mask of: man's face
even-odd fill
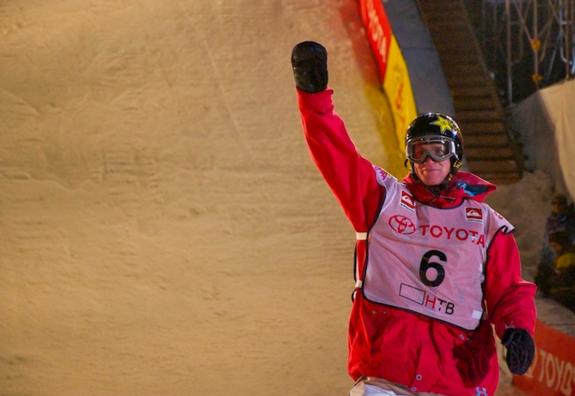
[[[451,166],[450,158],[442,161],[435,161],[429,156],[421,163],[414,162],[413,164],[414,170],[419,179],[426,185],[431,186],[435,186],[441,184],[449,174]],[[420,144],[415,147],[415,150],[423,152],[426,151],[439,152],[443,149],[443,145],[440,143],[431,143],[427,144]]]

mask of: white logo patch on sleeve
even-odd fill
[[[466,214],[465,212],[466,220],[469,221],[483,223],[483,212],[481,208],[466,208]]]
[[[415,211],[415,201],[411,195],[404,191],[401,191],[400,201],[400,205],[405,208],[411,211]]]

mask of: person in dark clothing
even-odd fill
[[[575,213],[572,205],[569,205],[567,198],[564,194],[558,193],[551,198],[551,211],[546,221],[543,245],[541,251],[539,264],[534,279],[535,284],[538,286],[538,291],[544,295],[549,296],[551,285],[551,279],[556,276],[556,262],[558,249],[570,250],[569,246],[575,245]],[[555,248],[551,245],[555,243]]]
[[[574,248],[569,238],[569,234],[565,231],[560,231],[551,234],[549,237],[549,245],[555,255],[553,266],[545,266],[540,268],[535,280],[542,293],[552,298],[570,309],[575,311],[575,255]]]
[[[549,245],[549,238],[551,234],[562,231],[566,233],[570,243],[575,245],[575,212],[573,209],[573,205],[568,203],[566,195],[558,193],[551,198],[551,212],[546,220],[544,240],[541,255],[540,266],[545,267],[552,267],[554,260],[556,257],[554,252]]]

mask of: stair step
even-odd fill
[[[516,183],[521,180],[521,176],[520,176],[519,172],[494,172],[496,173],[488,172],[484,172],[478,175],[488,181],[497,185],[508,184]]]
[[[498,134],[502,134],[503,136],[507,136],[506,132],[505,127],[501,121],[483,121],[479,120],[469,121],[459,119],[456,117],[457,122],[461,128],[464,134],[468,135],[479,135]]]
[[[459,13],[462,15],[458,15],[457,21],[447,20],[441,14],[435,15],[430,15],[426,14],[426,18],[429,23],[427,26],[429,30],[432,34],[436,32],[443,32],[447,31],[452,32],[457,32],[459,31],[472,33],[469,29],[469,25],[466,23],[466,19],[462,18],[463,14]]]
[[[450,78],[454,78],[458,75],[470,75],[479,76],[487,79],[488,77],[483,68],[478,58],[446,59],[441,59],[440,57],[442,66],[446,73]]]
[[[439,34],[434,34],[432,39],[436,48],[438,52],[443,53],[449,54],[454,51],[462,52],[466,51],[469,52],[473,50],[469,41],[461,40],[454,40],[449,37],[441,38]]]
[[[469,87],[480,86],[482,87],[493,83],[490,77],[485,74],[481,74],[479,75],[475,74],[469,75],[460,75],[462,74],[453,75],[453,74],[448,77],[446,75],[446,79],[450,87]]]
[[[463,7],[464,3],[460,0],[418,0],[418,5],[425,9],[431,9],[431,8],[435,9],[439,8],[443,9],[444,8],[453,6],[454,7]]]
[[[461,99],[465,98],[469,100],[470,97],[489,97],[493,94],[493,89],[491,86],[483,85],[484,86],[464,87],[454,89],[450,89],[454,98]]]
[[[427,10],[443,9],[448,8],[451,6],[458,7],[462,7],[464,2],[457,0],[418,0],[418,4],[422,9]]]
[[[481,61],[482,57],[482,54],[477,53],[473,51],[469,51],[469,47],[467,52],[460,50],[448,51],[447,56],[448,60],[452,63],[470,63],[474,64]],[[453,39],[458,39],[454,37]]]
[[[500,147],[508,144],[508,139],[506,135],[502,134],[480,134],[472,135],[468,134],[463,130],[464,147]]]
[[[487,173],[510,172],[519,172],[516,162],[512,159],[493,160],[474,160],[468,159],[468,164],[471,171],[478,174]]]
[[[450,61],[445,59],[445,57],[442,58],[440,53],[440,61],[444,69],[445,74],[451,77],[458,75],[486,75],[485,69],[481,63],[477,61],[473,62],[473,60],[469,61],[464,61],[459,63]]]
[[[435,32],[440,31],[443,29],[448,29],[451,31],[466,31],[470,28],[466,24],[467,19],[465,11],[454,9],[447,14],[440,12],[429,13],[425,13],[424,21],[429,30]]]
[[[465,150],[465,155],[467,159],[471,161],[474,160],[499,159],[514,160],[513,151],[508,146],[494,147],[478,147],[474,146],[466,145]]]
[[[454,65],[463,64],[469,64],[474,65],[482,61],[479,54],[476,54],[471,51],[466,54],[449,54],[448,56],[441,60],[443,63],[451,65],[456,64]]]
[[[484,122],[496,122],[501,119],[501,114],[494,110],[464,110],[456,113],[456,117],[459,121],[468,123],[477,121]]]
[[[459,46],[446,47],[446,51],[452,56],[468,56],[473,54],[474,52],[470,46],[470,42],[466,42],[464,43],[463,43]]]
[[[448,22],[444,22],[434,21],[427,27],[433,37],[442,40],[442,36],[445,40],[450,38],[456,40],[466,39],[474,35],[473,31],[470,28],[464,21],[457,24],[453,24]]]
[[[423,6],[422,10],[424,17],[424,19],[430,22],[439,23],[445,25],[449,24],[454,25],[462,24],[466,22],[466,19],[461,18],[467,15],[466,9],[462,6],[458,6],[455,4],[448,6],[441,6],[429,7]]]
[[[454,99],[453,101],[456,113],[464,111],[475,110],[495,110],[496,105],[490,97],[480,97],[471,99],[467,98],[461,99],[463,98]]]

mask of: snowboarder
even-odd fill
[[[535,286],[521,279],[520,260],[512,225],[482,201],[496,187],[473,174],[460,170],[463,157],[463,141],[460,129],[453,119],[444,114],[431,113],[418,116],[408,128],[405,142],[410,171],[402,182],[361,156],[348,135],[343,120],[333,111],[332,90],[328,88],[327,51],[320,43],[305,41],[295,46],[291,57],[304,133],[314,161],[347,215],[356,232],[355,288],[348,335],[348,371],[355,383],[349,395],[404,395],[493,396],[497,386],[499,370],[492,324],[506,349],[506,362],[512,373],[526,373],[534,357],[533,331],[536,314],[534,303]]]

